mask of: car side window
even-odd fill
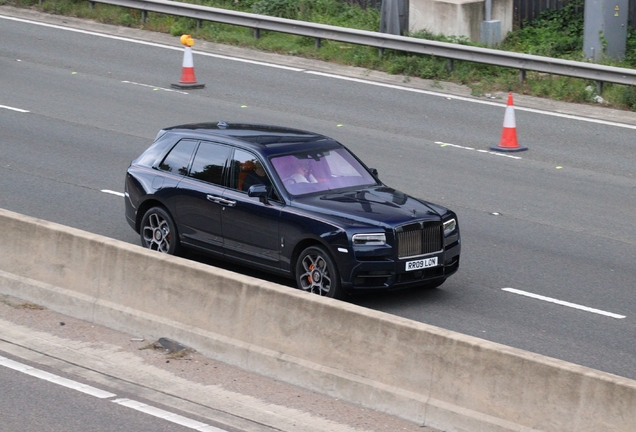
[[[254,154],[240,149],[236,149],[231,163],[232,169],[232,181],[230,186],[234,189],[247,192],[250,186],[257,184],[262,184],[266,185],[269,191],[269,199],[278,200],[278,196],[272,183],[261,162]]]
[[[200,144],[193,161],[189,176],[212,184],[223,185],[224,173],[227,160],[230,154],[230,148],[220,144],[202,141]]]
[[[178,142],[159,165],[159,169],[176,174],[187,175],[188,166],[195,148],[197,141],[184,139]]]

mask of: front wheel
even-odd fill
[[[319,246],[311,246],[302,251],[296,263],[296,280],[298,288],[305,291],[332,298],[342,298],[343,294],[337,268],[329,254],[325,249]]]
[[[153,207],[146,212],[143,217],[140,230],[141,244],[143,247],[172,255],[176,255],[179,248],[179,241],[175,225],[169,213],[161,207]]]

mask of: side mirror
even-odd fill
[[[262,203],[267,203],[268,192],[267,187],[266,185],[262,184],[257,184],[259,185],[254,185],[250,186],[247,192],[248,196],[251,197],[258,197]]]
[[[369,171],[374,177],[379,178],[378,175],[378,170],[375,168],[369,168]]]

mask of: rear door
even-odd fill
[[[222,144],[206,141],[200,141],[190,168],[187,174],[179,184],[179,200],[176,206],[182,241],[187,244],[203,249],[207,251],[220,254],[223,248],[222,213],[225,207],[223,203],[227,173],[228,159],[231,153],[231,147]]]

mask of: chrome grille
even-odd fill
[[[397,247],[398,253],[398,258],[404,258],[433,253],[443,250],[443,233],[441,223],[416,223],[398,227],[396,230]]]

